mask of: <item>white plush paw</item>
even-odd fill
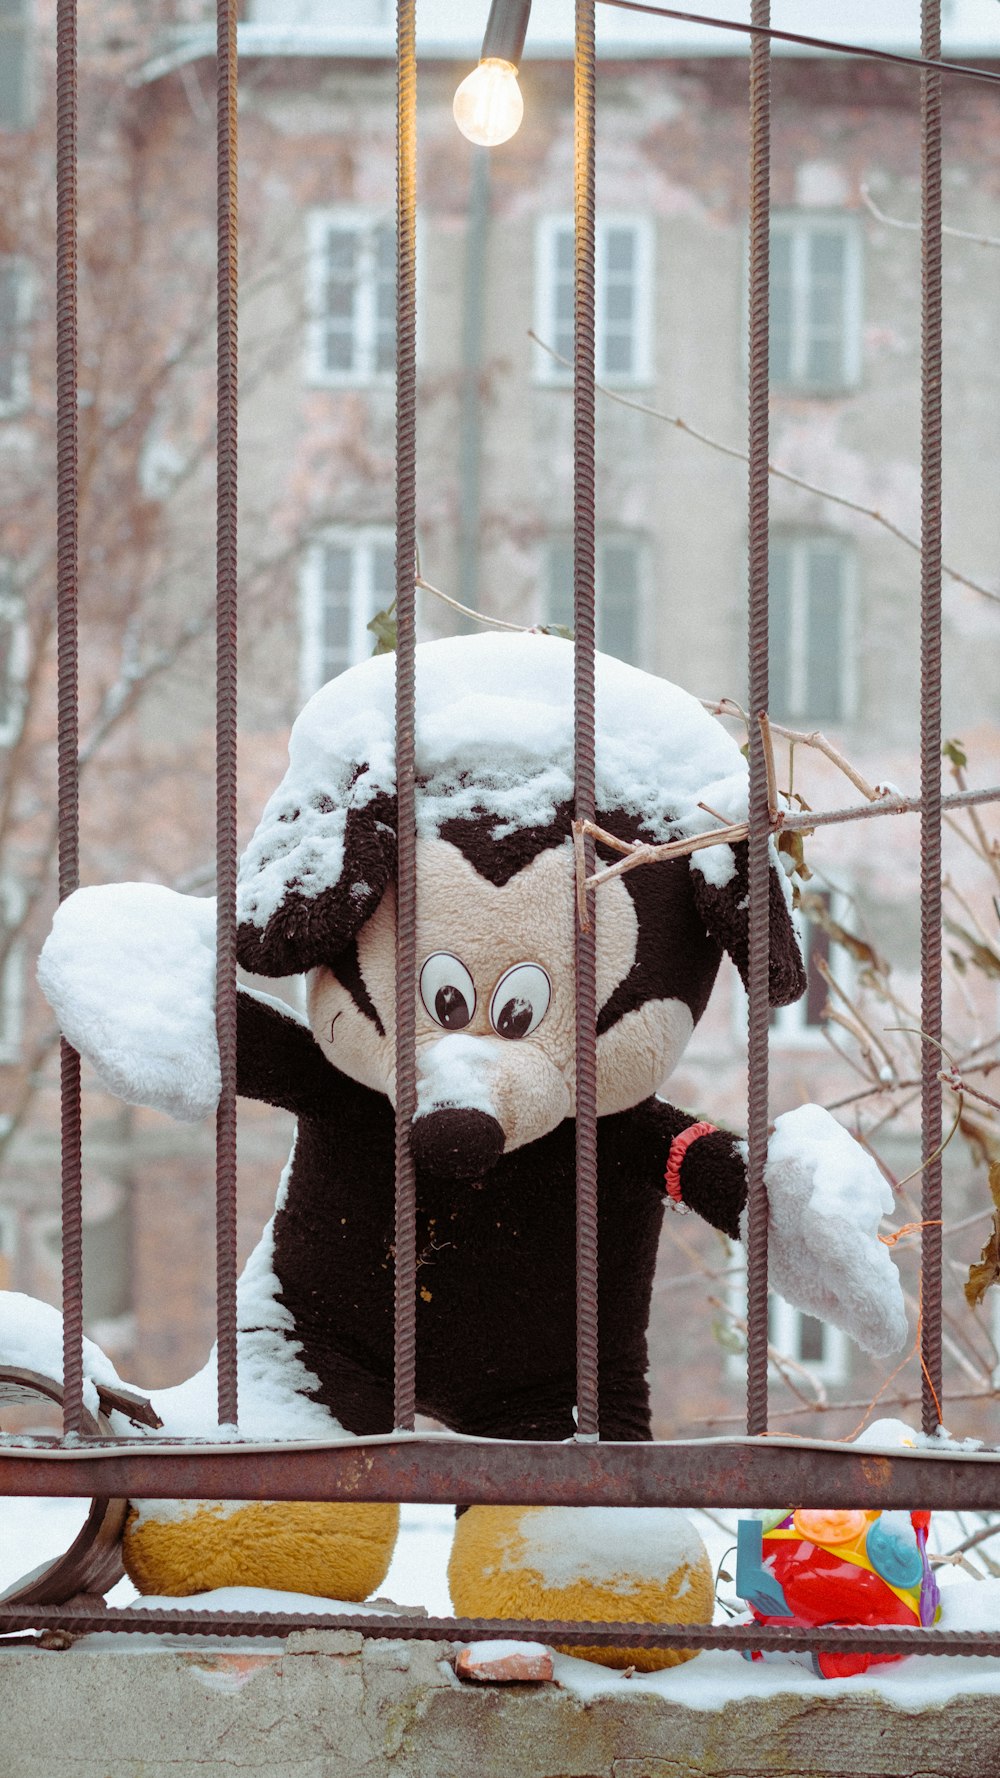
[[[215,901],[188,897],[154,884],[129,883],[80,889],[59,907],[39,960],[38,979],[68,1041],[90,1061],[110,1090],[127,1102],[155,1107],[183,1121],[195,1121],[214,1111],[221,1089],[215,1022]]]
[[[771,1287],[794,1306],[836,1326],[874,1355],[887,1356],[900,1351],[907,1338],[906,1314],[898,1272],[886,1246],[877,1239],[880,1221],[893,1207],[892,1192],[871,1157],[829,1113],[809,1103],[778,1118],[769,1145],[764,1178],[769,1204],[768,1267]]]

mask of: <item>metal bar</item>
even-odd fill
[[[942,572],[942,230],[941,73],[925,71],[921,77],[922,304],[921,337],[921,682],[920,763],[922,796],[920,919],[922,1049],[921,1053],[922,1173],[921,1293],[922,1421],[924,1432],[934,1433],[942,1417],[942,1128],[941,1041],[942,1031],[942,970],[941,693],[942,647],[941,600]],[[921,0],[922,53],[930,60],[940,56],[940,0]]]
[[[320,1613],[238,1612],[119,1608],[96,1612],[93,1608],[0,1606],[0,1635],[28,1629],[63,1629],[78,1635],[119,1631],[153,1634],[202,1634],[218,1636],[281,1635],[300,1630],[349,1630],[369,1639],[428,1640],[465,1643],[498,1638],[528,1639],[574,1647],[590,1646],[754,1650],[785,1653],[808,1652],[902,1654],[929,1653],[954,1656],[989,1655],[1000,1652],[1000,1633],[980,1631],[953,1631],[837,1625],[811,1630],[794,1627],[691,1624],[687,1625],[533,1619],[475,1619],[425,1618],[378,1613],[333,1615]]]
[[[769,943],[770,825],[765,747],[760,719],[768,707],[769,327],[770,131],[770,46],[766,36],[754,36],[750,50],[750,201],[748,452],[749,611],[748,616],[748,739],[749,743],[748,834],[749,943],[747,976],[748,1032],[747,1429],[752,1435],[766,1432],[768,1411],[768,1353],[767,1198],[764,1183],[768,1118]],[[752,0],[752,19],[760,26],[769,24],[771,0]]]
[[[793,1504],[880,1508],[995,1510],[1000,1492],[1000,1452],[985,1458],[907,1454],[890,1457],[848,1447],[720,1440],[660,1444],[600,1442],[513,1443],[407,1439],[396,1444],[350,1444],[322,1449],[242,1449],[237,1445],[205,1449],[180,1441],[173,1447],[152,1439],[153,1450],[120,1451],[113,1443],[99,1449],[88,1440],[77,1449],[0,1446],[0,1495],[391,1501],[441,1503],[710,1507],[744,1508],[746,1502],[787,1509]]]
[[[216,835],[217,919],[216,1018],[222,1088],[216,1118],[216,1293],[219,1424],[238,1422],[236,1193],[237,1184],[236,1041],[237,691],[238,218],[237,209],[237,0],[217,0],[217,481],[216,505]]]
[[[58,866],[60,903],[79,886],[78,558],[79,554],[77,252],[77,0],[58,0],[57,13],[56,273],[57,381],[57,642]],[[82,1117],[79,1054],[62,1038],[60,1048],[61,1126],[61,1179],[64,1431],[67,1436],[82,1431],[83,1385]]]
[[[1000,73],[968,65],[945,62],[838,40],[831,40],[783,30],[664,7],[641,0],[599,0],[599,3],[628,11],[641,13],[781,42],[918,69],[932,67],[942,73],[954,74],[996,83],[1000,81]]]
[[[593,821],[595,817],[595,146],[596,94],[594,0],[576,0],[574,80],[574,508],[574,768],[576,821]],[[585,924],[578,917],[575,928],[576,1052],[576,1298],[577,1320],[577,1437],[590,1440],[599,1437],[598,1328],[596,976],[596,934],[594,893],[587,892]],[[585,842],[587,876],[593,873],[593,840]]]
[[[394,1416],[397,1429],[412,1429],[416,1412],[416,1250],[415,1173],[411,1147],[411,1128],[416,1109],[416,976],[415,661],[416,461],[415,273],[416,175],[416,87],[415,0],[398,0],[397,24],[396,543],[396,771],[398,806],[396,939],[395,1272],[394,1348],[395,1362]]]

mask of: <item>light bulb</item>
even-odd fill
[[[523,116],[523,100],[518,83],[517,70],[513,64],[500,58],[486,58],[458,85],[453,104],[453,113],[459,129],[473,143],[485,146],[496,146],[510,139],[519,127]]]

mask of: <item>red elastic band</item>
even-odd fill
[[[692,1125],[674,1137],[669,1150],[665,1174],[666,1193],[675,1204],[683,1203],[683,1199],[680,1181],[680,1172],[685,1153],[692,1143],[703,1136],[714,1132],[718,1127],[706,1122],[700,1122]]]

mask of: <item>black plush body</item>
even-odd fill
[[[480,1181],[455,1181],[417,1170],[417,1407],[461,1433],[556,1440],[572,1436],[575,1395],[575,1123],[567,1118],[548,1134],[500,1158]],[[294,1111],[300,1121],[287,1192],[274,1224],[274,1265],[281,1301],[293,1318],[302,1363],[320,1380],[316,1396],[355,1434],[386,1432],[393,1427],[394,1118],[390,1100],[331,1067],[306,1027],[249,995],[240,994],[239,1093]],[[598,1122],[600,1419],[603,1437],[618,1439],[650,1438],[646,1330],[664,1199],[664,1173],[671,1139],[695,1120],[656,1097]],[[746,1194],[745,1168],[733,1138],[721,1131],[698,1139],[685,1154],[681,1180],[686,1203],[733,1237]]]

